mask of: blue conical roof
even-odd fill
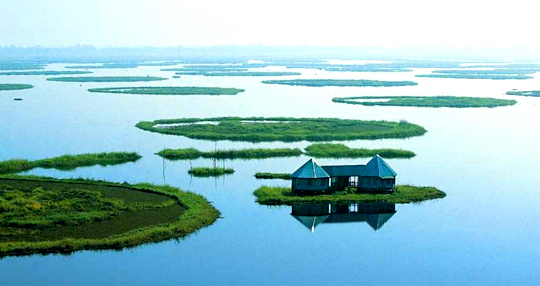
[[[326,171],[321,167],[312,159],[308,161],[294,172],[291,175],[292,178],[328,178],[330,177]]]
[[[397,176],[397,174],[381,157],[377,154],[367,163],[366,168],[366,175],[368,176],[384,178],[393,178]]]

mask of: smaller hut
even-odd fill
[[[330,185],[330,177],[326,171],[321,167],[312,159],[311,159],[291,174],[292,182],[292,192],[312,192],[325,191],[329,189]]]

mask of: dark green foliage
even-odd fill
[[[360,79],[358,80],[348,79],[350,80],[330,79],[293,79],[291,80],[270,80],[262,81],[262,83],[269,84],[276,84],[298,86],[320,87],[329,86],[354,87],[380,87],[403,86],[414,86],[418,84],[416,82],[408,81],[389,81],[367,80]]]
[[[204,152],[193,148],[186,148],[184,149],[164,149],[156,154],[160,156],[172,160],[196,159],[201,157],[205,158],[226,159],[259,159],[279,157],[287,157],[300,156],[303,152],[297,148],[283,148],[265,149],[261,148],[230,150],[220,150]]]
[[[288,173],[276,173],[262,172],[258,172],[253,176],[258,179],[278,179],[289,180],[291,179],[291,175]]]
[[[307,195],[298,195],[292,192],[290,188],[286,187],[275,187],[263,186],[254,191],[254,194],[257,198],[257,202],[264,205],[290,205],[302,203],[323,202],[336,202],[343,203],[366,202],[384,202],[400,204],[405,203],[419,202],[432,199],[444,198],[446,195],[444,192],[433,187],[422,187],[407,185],[398,185],[395,192],[391,193],[378,194],[374,193],[361,193],[355,192],[352,188],[346,191],[329,194]]]
[[[93,72],[87,71],[52,71],[48,70],[46,71],[27,71],[7,72],[0,72],[0,75],[7,75],[14,76],[18,75],[25,76],[38,76],[43,75],[47,76],[64,75],[72,75],[85,74],[89,74]]]
[[[237,117],[221,117],[219,118],[197,118],[165,119],[148,122],[139,122],[136,126],[141,129],[158,133],[184,136],[190,138],[210,140],[225,140],[254,142],[271,141],[280,141],[289,142],[306,140],[311,141],[320,141],[366,139],[397,138],[404,138],[423,135],[426,131],[423,127],[403,121],[399,122],[353,120],[329,118],[298,118],[272,117],[268,118],[260,117],[241,118]],[[215,122],[219,124],[211,124]]]
[[[99,76],[97,77],[67,77],[47,78],[48,81],[72,82],[137,82],[160,81],[168,79],[161,77],[139,76]]]
[[[130,94],[162,95],[235,95],[246,90],[241,89],[233,88],[207,87],[191,87],[185,86],[183,87],[122,87],[100,88],[94,88],[87,90],[90,92],[107,93]]]
[[[0,174],[24,172],[34,168],[50,168],[62,170],[71,170],[79,167],[99,165],[104,166],[120,164],[136,161],[142,157],[138,153],[118,152],[111,152],[107,153],[94,153],[75,155],[67,155],[51,158],[39,160],[31,161],[19,159],[16,159],[0,162]]]
[[[120,249],[150,242],[156,242],[172,238],[184,237],[204,227],[211,225],[219,216],[219,212],[200,195],[184,191],[168,186],[157,186],[149,184],[130,185],[88,180],[62,180],[40,177],[3,176],[0,181],[0,256],[15,255],[26,255],[36,253],[66,253],[86,249]]]
[[[520,80],[531,79],[534,77],[520,74],[419,74],[415,77],[437,78],[460,79],[479,79],[500,80]]]
[[[190,174],[196,177],[210,177],[221,176],[234,173],[234,169],[229,168],[213,167],[193,167],[187,172]]]
[[[524,96],[533,97],[540,97],[540,90],[533,90],[529,91],[509,91],[505,93],[508,95]]]
[[[0,91],[20,90],[29,89],[33,88],[35,86],[28,84],[0,84]]]
[[[369,106],[394,106],[417,107],[431,107],[435,108],[439,107],[462,108],[473,108],[486,107],[491,108],[501,106],[515,105],[517,102],[514,100],[499,99],[491,98],[469,97],[439,96],[427,97],[429,96],[365,96],[361,97],[336,97],[332,99],[333,102]],[[388,101],[377,101],[382,99]],[[376,101],[369,101],[371,100],[378,100]]]
[[[411,151],[399,149],[376,149],[354,148],[350,148],[344,144],[322,143],[315,143],[305,148],[306,152],[306,155],[313,157],[320,158],[365,158],[372,157],[377,154],[384,158],[411,158],[415,156],[415,153]]]

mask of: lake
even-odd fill
[[[82,177],[114,181],[165,183],[202,194],[221,211],[223,217],[214,224],[182,240],[171,240],[120,251],[81,251],[68,256],[60,255],[9,257],[0,260],[0,285],[308,285],[321,284],[412,285],[538,285],[540,260],[540,196],[538,188],[540,169],[540,137],[539,98],[504,96],[508,90],[540,90],[540,78],[525,80],[481,80],[417,78],[413,75],[429,73],[431,69],[416,69],[407,73],[356,73],[301,70],[303,76],[281,77],[215,77],[189,76],[158,82],[126,83],[70,83],[46,81],[47,76],[0,76],[0,83],[26,83],[35,85],[31,90],[0,92],[0,160],[16,158],[38,159],[72,153],[136,151],[144,157],[137,162],[117,166],[81,168],[73,171],[35,169],[27,174],[52,176],[61,178]],[[216,163],[237,170],[233,175],[217,178],[193,178],[186,173],[191,166],[212,166],[214,160],[166,161],[154,154],[164,148],[197,148],[203,150],[256,147],[306,147],[310,142],[279,143],[212,142],[147,132],[134,127],[137,122],[168,118],[240,116],[334,117],[352,119],[407,121],[421,125],[429,131],[424,136],[402,139],[345,141],[349,147],[401,148],[413,151],[418,155],[412,159],[386,160],[398,174],[397,183],[434,186],[446,192],[447,198],[415,204],[396,205],[394,214],[377,230],[364,221],[318,224],[313,233],[292,215],[291,207],[269,207],[256,204],[252,192],[261,185],[287,186],[290,182],[278,180],[257,180],[252,176],[257,172],[292,172],[309,157],[222,161]],[[517,100],[518,104],[510,107],[467,109],[391,107],[373,107],[332,103],[332,96],[364,96],[413,95],[421,96],[440,95],[491,97]],[[87,88],[135,86],[177,86],[241,87],[247,91],[233,96],[167,96],[88,93]],[[301,87],[261,84],[262,79],[331,78],[417,81],[420,85],[405,87]],[[134,69],[97,69],[92,76],[156,76],[171,77],[175,73],[159,71],[160,67],[141,67]],[[319,164],[364,164],[370,159],[319,159]],[[50,64],[47,69],[61,71],[66,64]],[[284,72],[284,68],[274,67],[267,70]],[[20,96],[24,101],[13,101]]]

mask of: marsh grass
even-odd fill
[[[184,136],[189,138],[209,140],[224,140],[253,142],[274,141],[290,142],[306,140],[314,141],[348,140],[361,139],[404,138],[423,135],[426,131],[423,127],[404,121],[399,122],[354,120],[331,118],[319,118],[253,117],[244,118],[236,117],[219,117],[217,118],[195,118],[165,119],[146,122],[139,122],[136,126],[143,130],[165,134]],[[218,122],[218,124],[206,124],[207,121]],[[162,127],[159,125],[167,125]]]
[[[34,87],[33,85],[27,84],[0,84],[0,91],[4,91],[19,90],[30,89]]]
[[[381,87],[404,86],[416,86],[418,83],[410,81],[386,81],[357,79],[292,79],[290,80],[268,80],[262,81],[262,83],[269,84],[276,84],[296,86],[321,87],[329,86],[346,87]]]
[[[0,70],[34,70],[45,69],[45,64],[39,63],[35,63],[15,62],[11,62],[13,63],[7,62],[9,63],[0,63]]]
[[[235,95],[246,90],[241,89],[233,88],[207,87],[195,87],[183,86],[181,87],[120,87],[98,88],[92,88],[88,90],[89,92],[102,93],[125,94],[133,94],[156,95]]]
[[[197,177],[212,177],[221,176],[234,173],[234,169],[230,168],[214,167],[192,167],[188,172],[189,174],[194,176]]]
[[[0,72],[0,75],[19,76],[39,76],[43,75],[47,76],[64,75],[72,75],[89,74],[93,72],[87,71],[52,71],[48,70],[46,71],[27,71],[7,72]]]
[[[176,72],[176,75],[191,75],[214,76],[225,76],[230,77],[234,76],[243,77],[262,77],[266,76],[270,77],[275,76],[297,76],[302,74],[298,72],[287,72],[253,71],[232,71],[228,70],[226,71],[180,71]]]
[[[74,155],[67,155],[51,158],[32,161],[21,159],[14,159],[0,162],[0,174],[15,173],[26,171],[36,168],[47,168],[63,170],[71,170],[80,167],[99,165],[104,166],[120,164],[130,162],[134,162],[141,158],[139,154],[131,152],[105,152],[103,153],[94,153]]]
[[[415,75],[416,77],[433,78],[461,79],[476,79],[499,80],[520,80],[530,79],[534,78],[531,76],[520,74],[483,74],[485,73],[477,74],[448,74],[421,74]]]
[[[287,173],[276,173],[262,172],[258,172],[253,176],[258,179],[277,179],[290,180],[291,178],[291,174]]]
[[[220,150],[204,152],[193,148],[187,148],[183,149],[164,149],[156,154],[160,156],[172,160],[181,160],[203,158],[226,159],[259,159],[279,157],[293,157],[302,155],[302,151],[297,148],[278,148],[270,149],[258,148],[248,149],[226,150]]]
[[[540,90],[521,91],[515,91],[509,91],[505,93],[508,95],[522,96],[533,97],[540,97]]]
[[[181,238],[212,224],[219,217],[219,213],[204,197],[169,186],[158,186],[150,184],[139,184],[133,185],[80,179],[76,180],[60,180],[51,178],[28,176],[1,176],[0,206],[8,209],[11,215],[7,219],[12,221],[18,218],[27,219],[32,223],[32,219],[45,224],[42,228],[32,228],[27,224],[22,227],[0,225],[0,256],[58,253],[68,253],[85,249],[121,249],[146,243],[157,242],[173,238]],[[6,215],[5,208],[0,221],[5,224]],[[119,212],[109,218],[110,212]],[[63,224],[61,219],[64,215]]]
[[[93,77],[67,77],[47,78],[48,81],[69,82],[139,82],[160,81],[167,80],[167,78],[160,77],[140,76],[95,76]]]
[[[406,150],[398,149],[378,149],[356,148],[351,148],[343,144],[325,143],[316,143],[310,145],[305,148],[305,154],[312,157],[321,158],[366,158],[371,157],[377,154],[384,158],[411,158],[416,155],[414,152]]]
[[[425,107],[438,108],[442,107],[455,108],[479,108],[483,107],[490,108],[502,106],[508,106],[515,105],[517,102],[513,100],[490,98],[478,97],[435,96],[430,97],[426,96],[363,96],[361,97],[336,97],[332,99],[333,102],[357,105],[372,106],[391,106],[414,107]],[[385,101],[370,101],[372,100],[387,100]]]
[[[394,193],[386,193],[382,194],[372,193],[360,193],[356,192],[351,189],[346,191],[329,194],[307,195],[299,195],[292,192],[290,188],[286,187],[275,187],[263,186],[254,191],[258,203],[265,205],[291,205],[303,203],[326,202],[352,203],[357,202],[384,202],[400,204],[418,202],[433,199],[444,198],[447,194],[434,187],[421,187],[409,185],[398,185]]]

